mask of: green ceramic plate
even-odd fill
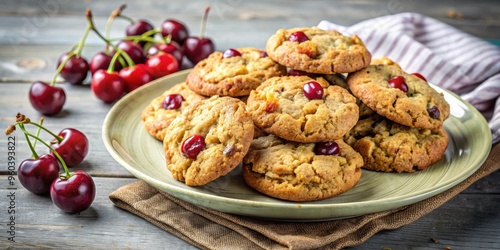
[[[140,116],[141,112],[151,100],[173,85],[184,81],[188,71],[182,71],[152,82],[129,94],[116,103],[107,116],[103,125],[103,140],[107,149],[113,158],[133,175],[155,187],[188,202],[220,211],[242,215],[273,219],[301,221],[328,220],[356,216],[393,209],[414,203],[435,195],[454,186],[475,172],[485,160],[491,148],[491,133],[483,116],[472,106],[454,94],[437,87],[434,88],[443,93],[451,108],[451,114],[444,124],[450,139],[447,150],[441,160],[425,170],[417,173],[384,173],[364,171],[360,181],[353,189],[341,195],[323,201],[299,203],[279,200],[262,195],[250,189],[244,182],[239,167],[225,176],[202,187],[189,187],[178,181],[174,180],[165,165],[162,143],[156,140],[145,131]]]

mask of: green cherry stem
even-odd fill
[[[36,132],[35,134],[38,138],[41,131],[41,129],[42,128],[38,127]],[[38,124],[39,124],[41,127],[44,121],[44,119],[45,118],[41,117]],[[35,140],[33,144],[33,149],[36,149],[37,140]],[[35,157],[35,155],[32,156]],[[28,139],[27,137],[26,139]]]
[[[129,66],[131,66],[135,65],[135,64],[128,54],[113,44],[112,44],[110,40],[102,35],[95,27],[93,21],[92,14],[89,8],[86,12],[87,21],[89,25],[91,30],[93,30],[96,34],[98,36],[109,46],[113,48],[114,50],[118,52],[122,55]]]
[[[204,36],[206,25],[207,20],[209,11],[210,11],[210,6],[207,6],[205,10],[204,17],[203,15],[200,31],[200,37],[198,38],[202,39]]]
[[[71,173],[70,173],[68,168],[65,162],[56,150],[55,150],[48,144],[37,136],[34,135],[25,130],[23,126],[20,126],[21,129],[25,135],[33,138],[48,147],[49,149],[56,157],[61,163],[65,171],[65,175],[64,178],[69,178],[71,177]]]
[[[18,123],[19,128],[23,131],[25,137],[28,145],[32,153],[33,160],[34,159],[38,159],[39,157],[35,150],[33,145],[27,134],[27,132],[25,128],[23,123]]]
[[[69,60],[72,57],[76,55],[76,52],[74,51],[70,51],[65,58],[60,64],[56,70],[56,71],[53,76],[49,84],[50,86],[54,86],[56,82],[57,78],[62,70],[63,68]]]
[[[27,123],[28,124],[34,125],[34,126],[38,127],[38,128],[43,130],[48,133],[55,138],[58,142],[62,142],[63,139],[64,138],[55,134],[51,131],[44,127],[40,124],[29,121],[31,122]],[[26,123],[18,122],[17,124],[16,122],[16,126],[18,123],[19,125],[24,124]]]
[[[116,9],[111,12],[109,17],[108,18],[105,30],[106,39],[110,37],[110,33],[111,27],[116,17],[120,16],[122,11],[126,8],[126,4],[122,4]]]

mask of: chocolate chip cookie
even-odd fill
[[[190,90],[184,82],[175,85],[166,91],[161,95],[152,100],[149,105],[145,108],[141,114],[142,121],[147,132],[162,142],[165,135],[166,129],[173,119],[179,115],[186,107],[193,103],[206,99],[206,97],[200,95]]]
[[[443,95],[435,90],[425,81],[416,76],[405,73],[400,67],[393,65],[371,65],[363,69],[348,75],[347,80],[348,85],[353,95],[357,97],[364,103],[379,114],[395,122],[406,126],[430,129],[439,129],[442,125],[445,119],[449,116],[450,108]]]
[[[213,53],[207,58],[199,62],[187,76],[186,82],[190,89],[199,94],[207,96],[217,95],[238,97],[247,95],[264,81],[272,77],[277,76],[286,75],[286,67],[280,65],[267,56],[264,51],[254,48],[239,48],[229,55],[229,56],[222,52],[217,51]]]
[[[311,142],[332,141],[340,138],[356,124],[359,116],[355,97],[342,87],[332,86],[322,78],[313,79],[307,76],[285,76],[271,78],[260,85],[256,90],[252,91],[247,101],[247,109],[251,114],[255,125],[267,132],[278,136],[287,140],[306,143]]]
[[[375,113],[359,120],[356,125],[343,139],[362,155],[365,169],[386,172],[412,172],[425,169],[442,158],[448,144],[448,136],[445,130],[441,127],[434,130],[408,127],[394,122]]]
[[[167,167],[175,179],[182,181],[189,186],[197,186],[204,185],[230,172],[241,162],[248,150],[254,134],[254,127],[251,117],[245,108],[245,104],[237,98],[215,96],[189,106],[169,124],[163,143]]]
[[[329,31],[322,30],[316,27],[307,28],[306,26],[302,28],[284,29],[280,29],[266,41],[266,50],[268,54],[272,59],[281,64],[296,70],[301,70],[312,73],[328,74],[353,72],[363,68],[370,64],[371,59],[371,55],[362,42],[356,35],[352,37],[345,36],[338,32],[333,30]]]
[[[268,135],[254,139],[248,153],[244,158],[242,171],[245,182],[251,187],[261,193],[273,197],[286,200],[303,202],[327,199],[345,192],[351,189],[359,182],[362,172],[360,168],[363,164],[362,157],[348,145],[341,140],[335,141],[339,149],[338,155],[320,155],[315,153],[315,143],[303,143],[289,142],[272,135]]]

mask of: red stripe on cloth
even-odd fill
[[[399,62],[401,61],[403,56],[409,52],[409,49],[413,42],[411,39],[404,39],[406,40],[405,44],[401,50],[397,50],[396,54],[392,60],[397,61],[395,62]]]
[[[408,63],[407,68],[411,68],[415,62],[416,61],[415,58],[419,56],[421,52],[426,48],[422,46],[421,46],[412,54],[407,54],[408,57],[412,59],[409,60],[411,60],[409,64]],[[417,70],[415,70],[415,72],[420,72]]]

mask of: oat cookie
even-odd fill
[[[190,89],[202,95],[209,96],[215,95],[236,97],[248,95],[250,91],[254,89],[267,79],[276,76],[286,75],[286,68],[270,59],[264,51],[254,48],[238,48],[237,50],[241,55],[225,58],[223,57],[223,53],[217,51],[213,53],[207,58],[199,62],[188,75],[186,81]]]
[[[343,139],[362,155],[365,169],[386,172],[412,172],[425,169],[442,158],[448,144],[448,136],[445,130],[441,127],[435,130],[414,128],[400,125],[375,113],[360,120],[355,126]]]
[[[309,28],[303,27],[304,28],[280,29],[266,41],[266,51],[271,58],[281,64],[296,70],[301,70],[312,73],[328,74],[352,72],[363,68],[370,64],[371,59],[371,55],[362,42],[355,34],[353,37],[347,37],[336,31],[327,31],[314,27]],[[290,41],[289,38],[295,32],[303,32],[307,37],[305,41]]]
[[[141,114],[142,121],[147,132],[157,139],[163,141],[164,135],[165,137],[166,128],[174,118],[180,114],[186,107],[193,103],[206,99],[206,97],[200,95],[190,90],[184,82],[175,85],[166,91],[161,95],[152,100],[149,105],[145,108]],[[183,100],[180,107],[176,108],[168,105],[165,101],[166,97],[174,94],[180,94]]]
[[[392,65],[401,68],[401,66],[397,63],[391,59],[387,57],[378,57],[376,58],[372,58],[371,63],[369,64],[374,65],[382,64],[387,65]]]
[[[348,145],[341,140],[336,141],[340,149],[339,155],[317,155],[314,151],[315,143],[303,143],[289,142],[272,135],[257,138],[253,141],[250,149],[243,162],[242,172],[245,182],[251,187],[259,192],[272,197],[293,201],[313,201],[327,199],[345,192],[351,189],[359,182],[362,172],[360,168],[363,164],[362,157]]]
[[[167,167],[175,179],[182,181],[189,186],[198,186],[206,184],[230,172],[240,163],[247,152],[254,135],[254,126],[251,117],[246,110],[243,102],[236,98],[215,96],[187,107],[178,117],[173,120],[167,129],[163,144],[165,153]],[[184,146],[189,147],[185,141],[193,136],[201,136],[205,144],[197,154],[189,155],[183,150]]]
[[[450,108],[442,93],[439,93],[434,89],[425,81],[413,75],[407,74],[398,67],[393,65],[371,65],[359,71],[349,74],[347,78],[347,82],[352,94],[359,98],[365,104],[379,114],[393,121],[407,126],[414,127],[432,129],[437,129],[441,127],[445,119],[449,116]],[[394,78],[403,79],[405,88],[392,87],[389,83]]]
[[[328,82],[322,78],[313,79],[306,76],[286,76],[272,78],[263,83],[256,90],[252,91],[247,101],[247,109],[252,115],[255,125],[268,133],[274,134],[287,140],[306,143],[309,142],[332,141],[343,137],[356,123],[358,119],[358,107],[354,96],[349,93],[346,89],[338,86],[330,86]],[[309,99],[304,93],[304,85],[312,81],[316,82],[323,88],[323,96],[319,99]]]

